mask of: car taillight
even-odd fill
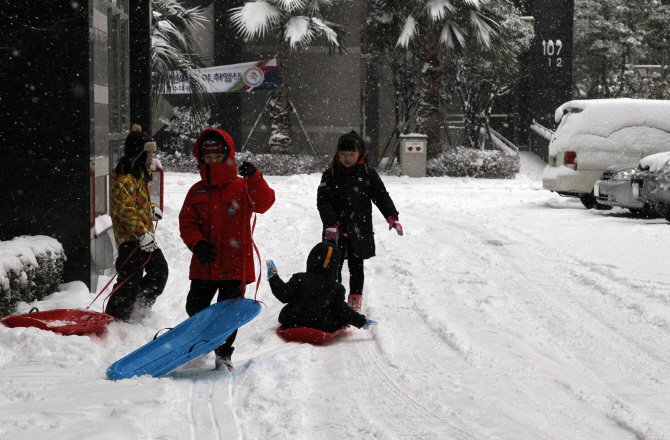
[[[574,170],[577,170],[577,164],[576,160],[577,156],[577,153],[573,151],[565,151],[564,156],[563,165]]]

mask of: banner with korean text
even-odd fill
[[[217,66],[199,69],[199,73],[206,82],[207,91],[214,93],[249,92],[256,91],[267,91],[277,89],[277,65],[276,58],[230,65]],[[172,85],[169,94],[190,94],[190,87],[184,76],[178,72],[172,72],[170,76]]]

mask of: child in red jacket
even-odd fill
[[[206,129],[200,135],[193,146],[193,154],[197,161],[202,180],[194,185],[188,192],[179,216],[180,233],[183,241],[193,253],[189,277],[191,284],[186,303],[186,310],[190,317],[209,306],[214,296],[218,292],[217,302],[244,296],[245,286],[255,281],[255,275],[250,220],[253,213],[265,213],[275,202],[274,193],[255,166],[248,162],[243,162],[238,169],[242,177],[238,177],[233,139],[225,131],[218,129]],[[234,350],[233,346],[237,330],[215,352],[215,365],[217,370],[224,367],[232,371],[231,356]]]

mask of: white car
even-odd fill
[[[649,155],[670,150],[670,101],[663,100],[619,99],[581,100],[567,102],[556,110],[555,120],[560,123],[552,138],[549,148],[549,162],[543,173],[543,187],[564,196],[578,197],[587,208],[601,207],[593,193],[594,184],[599,180],[605,170],[611,165],[635,162]]]

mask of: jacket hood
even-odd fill
[[[336,246],[326,241],[319,243],[310,251],[307,261],[307,272],[310,273],[326,276],[332,279],[336,279],[341,257],[340,252]]]
[[[235,158],[235,147],[231,136],[225,130],[208,128],[201,133],[196,140],[193,147],[192,153],[198,163],[200,174],[203,182],[207,185],[213,186],[216,185],[220,186],[232,182],[237,176],[237,166]],[[228,156],[223,162],[219,163],[206,164],[201,161],[201,152],[202,140],[208,133],[216,133],[222,136],[228,147]]]

